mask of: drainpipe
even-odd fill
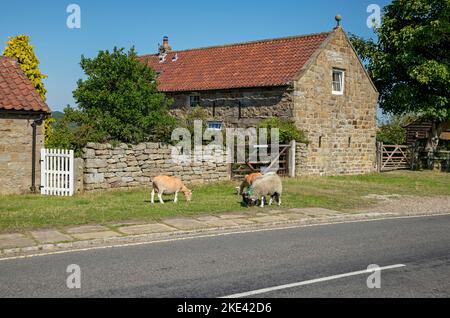
[[[45,117],[45,114],[40,114],[39,118],[34,120],[32,124],[31,123],[32,129],[32,173],[31,188],[30,188],[32,193],[36,193],[36,141],[36,130],[37,126],[43,125],[42,124]]]

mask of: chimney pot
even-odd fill
[[[169,44],[169,40],[168,36],[164,36],[163,39],[163,44],[159,47],[159,51],[160,55],[168,53],[172,51],[172,47]]]

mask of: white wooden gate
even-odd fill
[[[45,195],[66,196],[72,196],[74,192],[74,154],[73,150],[49,149],[41,149],[41,194]]]

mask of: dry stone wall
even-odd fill
[[[140,187],[149,186],[153,177],[160,175],[178,176],[185,182],[189,184],[200,184],[224,181],[229,180],[229,166],[225,163],[216,163],[208,161],[196,162],[181,165],[172,160],[172,146],[160,143],[143,143],[136,145],[121,144],[115,147],[110,144],[89,143],[83,150],[82,157],[84,161],[83,185],[84,191],[90,191],[95,190]]]

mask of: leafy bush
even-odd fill
[[[293,122],[284,121],[277,117],[274,117],[261,121],[258,128],[264,128],[268,129],[268,141],[271,141],[270,130],[273,128],[278,128],[280,137],[280,143],[284,143],[287,144],[294,140],[298,142],[308,144],[309,142],[306,137],[304,132],[296,127]]]
[[[403,127],[408,124],[412,120],[408,117],[392,116],[388,122],[380,126],[377,135],[377,141],[385,144],[398,145],[402,145],[406,143],[406,129]]]
[[[68,106],[64,111],[64,116],[52,124],[52,133],[46,142],[46,146],[49,148],[70,149],[74,150],[77,156],[81,154],[81,149],[89,142],[102,142],[111,141],[106,138],[107,134],[99,129],[95,124],[95,119],[91,118],[85,113]]]
[[[34,46],[30,44],[30,37],[26,35],[19,35],[14,37],[10,37],[8,40],[7,45],[3,52],[4,56],[16,58],[22,70],[33,85],[38,93],[42,98],[45,102],[47,91],[43,83],[43,81],[47,76],[41,73],[39,67],[40,62],[36,55],[34,51]]]
[[[30,44],[30,37],[26,35],[20,35],[13,37],[9,37],[6,47],[3,52],[4,56],[16,58],[22,70],[33,85],[38,93],[45,102],[47,91],[43,82],[43,79],[47,78],[47,75],[41,73],[39,66],[40,62],[35,53],[34,46]],[[44,121],[44,139],[46,144],[52,133],[52,125],[56,121],[52,118],[46,118]]]
[[[47,147],[48,141],[52,138],[53,132],[53,128],[56,122],[56,119],[52,117],[49,117],[45,119],[43,123],[44,123],[44,143]]]
[[[76,89],[73,93],[75,99],[78,104],[78,110],[70,107],[65,109],[64,117],[55,125],[53,135],[48,142],[48,146],[70,147],[75,150],[80,150],[88,142],[108,142],[113,141],[129,143],[137,143],[149,141],[169,141],[173,130],[177,125],[176,119],[169,114],[168,109],[172,101],[157,90],[156,75],[154,71],[139,61],[133,48],[126,53],[121,49],[114,48],[113,52],[105,51],[100,51],[97,57],[90,59],[82,56],[80,64],[87,77],[85,80],[78,80]]]
[[[90,123],[95,118],[95,127],[101,132],[105,134],[107,139],[119,140],[124,142],[137,143],[151,139],[157,139],[161,141],[170,139],[170,133],[176,125],[176,121],[168,112],[168,107],[171,101],[167,99],[163,93],[158,92],[155,72],[145,65],[137,60],[137,56],[133,48],[126,53],[121,49],[114,48],[113,52],[105,51],[100,51],[97,57],[92,59],[82,57],[80,65],[87,76],[87,80],[78,80],[77,89],[72,93],[81,111],[88,114]]]

